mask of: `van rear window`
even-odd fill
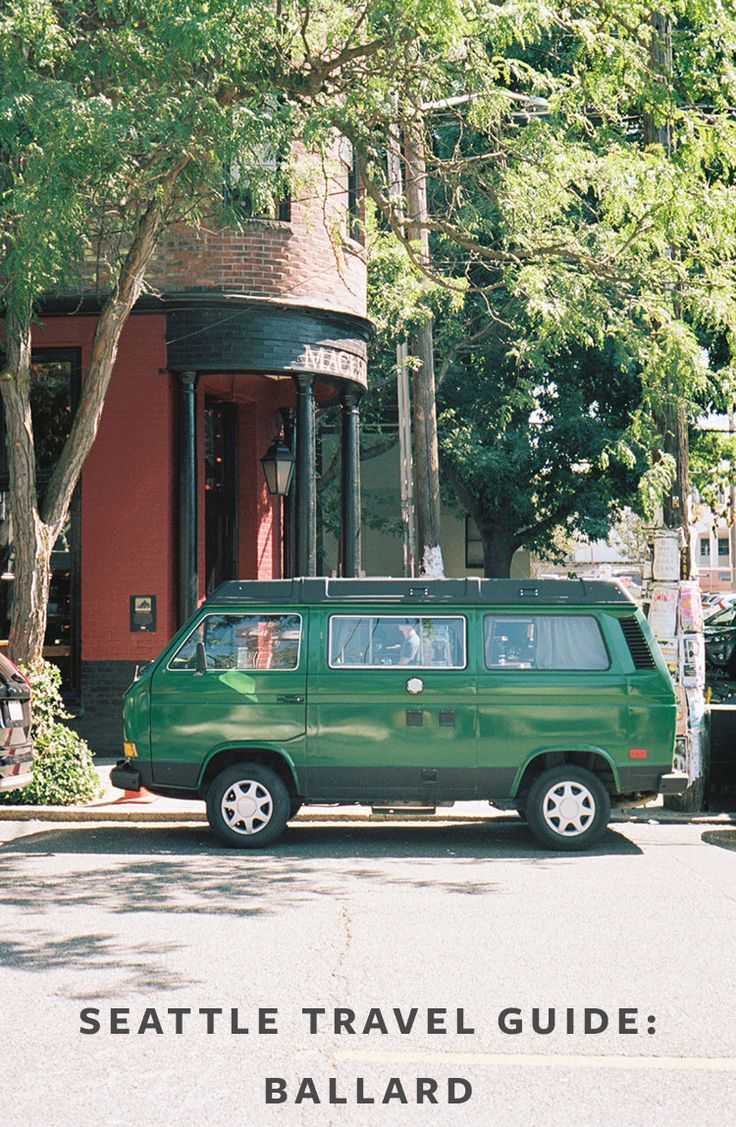
[[[598,622],[594,617],[581,615],[485,615],[484,620],[484,644],[485,664],[487,669],[528,669],[566,671],[604,670],[609,668],[610,662]]]
[[[329,623],[329,666],[335,668],[372,668],[388,666],[410,666],[416,668],[466,668],[465,619],[461,617],[389,616],[363,616],[333,615]]]
[[[167,666],[171,671],[196,669],[196,649],[199,642],[203,642],[208,669],[292,670],[298,667],[302,624],[300,614],[210,614],[204,618],[182,644]]]

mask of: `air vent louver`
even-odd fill
[[[650,648],[638,621],[634,616],[619,619],[620,624],[636,669],[652,669],[656,667]]]

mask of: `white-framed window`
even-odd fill
[[[610,662],[598,621],[590,615],[529,615],[489,614],[484,617],[484,652],[486,668],[490,670],[513,669],[560,671],[600,671],[610,668]]]
[[[328,662],[330,668],[380,668],[388,666],[429,669],[435,668],[462,669],[466,667],[466,622],[463,616],[331,615],[329,623]]]

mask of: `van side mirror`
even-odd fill
[[[207,657],[203,640],[196,643],[195,670],[195,675],[203,675],[207,670]]]

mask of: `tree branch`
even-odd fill
[[[92,344],[90,357],[79,403],[68,438],[50,480],[42,515],[44,521],[57,536],[61,532],[73,491],[79,478],[83,464],[96,438],[107,391],[117,355],[120,337],[128,317],[142,290],[145,273],[164,222],[164,217],[173,200],[178,180],[189,160],[184,156],[172,170],[160,198],[151,201],[141,219],[112,293],[105,303],[98,319]]]

